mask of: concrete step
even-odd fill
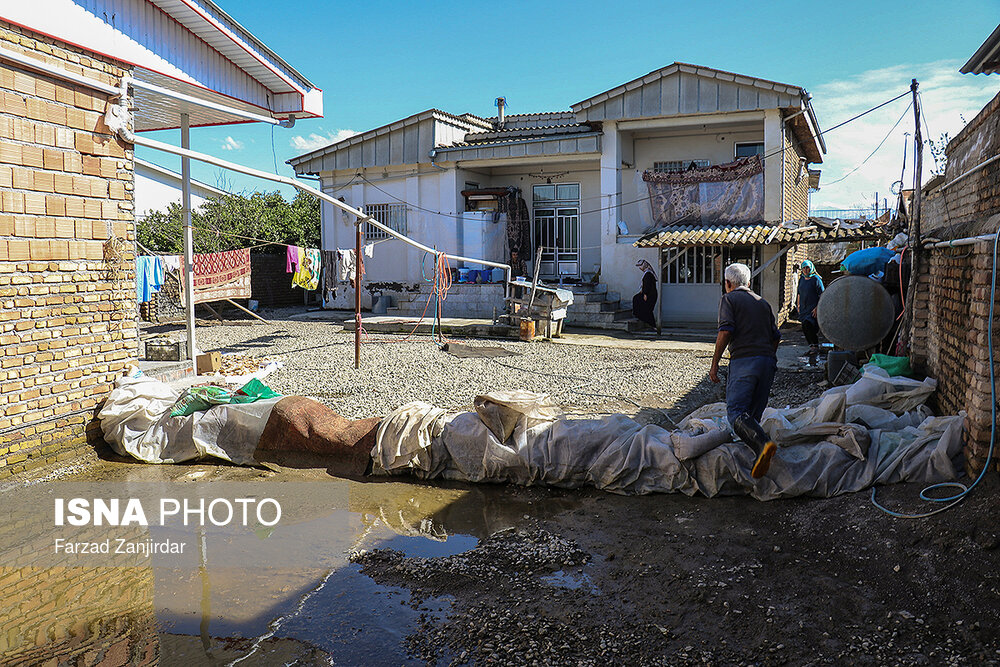
[[[581,313],[576,315],[570,310],[567,315],[566,321],[568,325],[579,326],[590,326],[595,323],[610,323],[624,320],[632,316],[630,311],[625,312],[621,311]]]

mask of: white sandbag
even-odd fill
[[[281,398],[261,400],[252,403],[219,405],[186,416],[170,417],[170,413],[180,394],[164,383],[141,374],[133,374],[119,379],[98,415],[105,439],[117,453],[149,463],[175,463],[212,456],[239,464],[254,464],[253,454],[274,404]]]
[[[716,428],[702,433],[693,434],[682,431],[674,431],[670,436],[675,455],[682,461],[695,458],[725,443],[733,441],[733,436],[729,429]]]
[[[411,468],[427,472],[435,472],[435,463],[431,460],[430,447],[432,440],[440,435],[444,425],[445,410],[437,408],[425,402],[416,401],[404,405],[396,409],[380,422],[376,435],[376,441],[371,454],[376,472],[396,470],[400,468]]]
[[[936,388],[937,381],[931,377],[920,381],[900,376],[891,376],[883,369],[872,364],[866,364],[863,369],[863,377],[845,389],[847,405],[867,404],[888,409],[900,415],[925,403]]]

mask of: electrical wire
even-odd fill
[[[873,157],[889,138],[905,117],[912,107],[912,103],[909,104],[900,117],[885,136],[871,153],[860,163],[840,178],[831,182],[825,184],[825,187],[841,182],[856,172]]]
[[[890,510],[876,501],[876,488],[872,487],[871,502],[879,509],[893,517],[910,519],[925,518],[945,511],[960,503],[978,484],[985,475],[992,459],[996,440],[997,401],[994,361],[993,332],[997,274],[998,244],[1000,244],[1000,232],[994,236],[992,259],[990,302],[987,333],[990,375],[991,407],[992,411],[990,443],[986,459],[979,474],[973,483],[969,486],[959,482],[946,482],[933,484],[924,488],[918,496],[923,500],[936,503],[949,503],[943,507],[929,512],[917,514],[906,514]],[[954,494],[941,497],[928,496],[930,492],[944,489],[958,490]]]
[[[406,204],[409,208],[448,218],[461,220],[464,216],[456,214],[442,212],[417,205],[400,198],[384,190],[361,174],[359,174],[363,181],[399,203]],[[895,97],[868,109],[832,127],[809,136],[814,139],[833,131],[866,115],[898,100],[911,93],[907,91]],[[625,206],[650,200],[652,196],[645,196],[637,199],[612,205],[578,212],[577,215],[582,215],[618,209]],[[770,153],[761,156],[761,160],[781,154],[793,146],[790,144]],[[600,197],[610,196],[607,193],[603,193]],[[616,196],[622,194],[618,192],[611,196]]]

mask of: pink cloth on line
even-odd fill
[[[294,273],[297,269],[297,267],[300,263],[300,248],[296,246],[288,246],[286,254],[286,273]]]

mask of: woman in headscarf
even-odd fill
[[[819,343],[818,336],[819,330],[816,311],[820,297],[824,289],[824,285],[815,268],[814,264],[810,260],[806,260],[801,263],[797,292],[797,303],[798,317],[802,325],[804,335],[810,346],[809,355],[810,363],[813,364],[819,351]]]
[[[632,301],[634,317],[654,328],[657,326],[654,314],[654,309],[658,296],[656,284],[656,276],[653,268],[648,261],[641,259],[635,265],[643,271],[640,292],[634,296]]]

